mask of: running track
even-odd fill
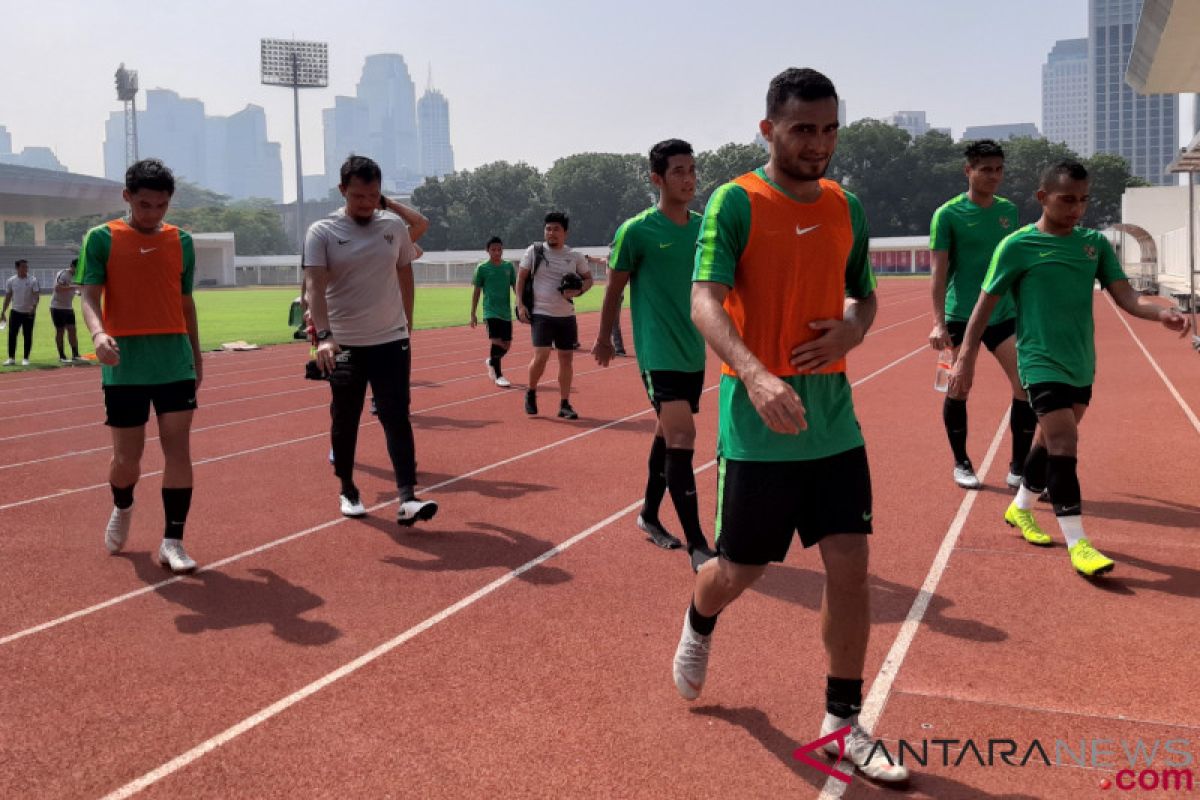
[[[111,499],[105,481],[108,446],[95,371],[66,369],[0,378],[0,709],[0,797],[866,797],[885,793],[857,777],[848,787],[791,758],[794,749],[814,737],[823,711],[824,659],[817,622],[822,580],[817,554],[796,549],[721,618],[704,695],[691,705],[676,696],[669,669],[692,579],[684,554],[653,549],[633,526],[653,422],[631,358],[601,371],[586,354],[576,360],[576,423],[553,420],[554,393],[541,394],[542,417],[526,419],[519,389],[498,390],[483,376],[484,334],[464,328],[418,332],[414,340],[413,406],[422,492],[443,504],[433,524],[398,530],[381,430],[365,416],[359,450],[359,484],[372,516],[343,520],[327,463],[327,389],[299,378],[306,351],[300,345],[208,357],[193,441],[197,489],[186,538],[203,571],[173,580],[151,559],[161,533],[157,444],[149,443],[128,552],[110,558],[100,542]],[[1090,582],[1072,572],[1063,547],[1033,549],[998,521],[1009,494],[999,489],[1008,455],[1007,393],[998,369],[985,356],[971,404],[971,453],[989,488],[966,496],[952,484],[928,348],[927,283],[884,280],[875,332],[849,359],[875,481],[877,529],[872,541],[873,626],[865,717],[886,740],[1011,738],[1020,743],[1106,739],[1095,766],[942,766],[937,755],[913,779],[908,795],[944,798],[1105,796],[1098,784],[1124,765],[1120,741],[1186,739],[1200,755],[1200,701],[1195,691],[1195,609],[1200,592],[1200,498],[1194,478],[1200,455],[1200,363],[1184,342],[1145,322],[1123,323],[1103,294],[1095,298],[1100,375],[1083,433],[1080,467],[1089,536],[1119,564],[1109,579]],[[715,393],[708,393],[698,423],[698,481],[707,531],[714,507]],[[522,329],[505,371],[521,381],[528,350]],[[581,341],[590,344],[598,320],[581,318]]]

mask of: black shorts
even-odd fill
[[[717,548],[720,555],[737,564],[758,566],[785,559],[794,534],[798,532],[804,547],[810,547],[829,535],[843,533],[868,534],[872,532],[872,494],[868,461],[863,446],[825,458],[806,461],[764,462],[721,460],[718,488]]]
[[[144,426],[148,420],[152,403],[157,416],[175,412],[196,410],[196,380],[185,380],[170,383],[146,385],[122,385],[104,386],[106,425],[117,428],[128,428]]]
[[[532,318],[532,345],[536,348],[553,347],[559,350],[574,350],[577,343],[577,323],[574,315],[562,317],[534,314]]]
[[[73,309],[65,309],[51,308],[50,313],[52,322],[56,329],[60,328],[76,326],[76,317]]]
[[[997,347],[1009,338],[1016,335],[1016,319],[1012,318],[986,327],[981,338],[983,343],[989,351],[994,353]],[[967,326],[967,322],[955,321],[946,321],[945,326],[955,348],[961,347]]]
[[[498,339],[507,342],[512,342],[512,321],[495,318],[486,318],[485,322],[489,339]]]
[[[695,372],[656,370],[650,370],[640,373],[650,401],[656,412],[660,412],[662,403],[677,401],[687,401],[693,414],[699,413],[701,396],[703,392],[704,376],[703,370]]]
[[[1070,409],[1077,404],[1086,406],[1090,404],[1092,393],[1092,386],[1076,387],[1062,382],[1046,382],[1028,385],[1027,390],[1030,403],[1035,413],[1039,418],[1057,410]]]

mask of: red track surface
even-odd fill
[[[651,548],[633,525],[653,421],[631,359],[602,371],[585,355],[577,360],[574,424],[553,419],[553,384],[545,385],[540,418],[525,418],[519,390],[498,390],[483,376],[484,333],[455,329],[419,333],[414,341],[414,419],[423,492],[443,504],[436,521],[398,530],[381,430],[368,418],[359,443],[359,483],[372,516],[357,521],[340,518],[327,463],[327,390],[299,379],[302,346],[209,357],[193,441],[197,488],[186,540],[204,570],[173,580],[151,560],[161,530],[157,444],[149,444],[128,553],[110,558],[100,543],[110,501],[105,479],[108,449],[95,371],[79,369],[0,378],[0,578],[0,797],[514,797],[818,797],[827,777],[793,760],[793,749],[815,737],[822,712],[824,660],[816,621],[823,577],[816,554],[797,549],[721,617],[705,695],[690,705],[676,696],[669,668],[692,579],[684,554]],[[873,630],[866,677],[884,688],[866,704],[884,740],[974,739],[1016,739],[1022,753],[1036,737],[1055,758],[1054,741],[1109,740],[1086,766],[943,765],[937,745],[908,788],[913,797],[1104,797],[1098,783],[1126,765],[1121,741],[1183,739],[1200,756],[1193,619],[1200,588],[1200,492],[1196,488],[1200,433],[1151,364],[1152,356],[1193,413],[1200,411],[1200,363],[1184,344],[1154,325],[1131,321],[1147,357],[1103,295],[1095,302],[1100,373],[1082,437],[1080,470],[1089,536],[1119,564],[1109,578],[1091,583],[1071,571],[1063,546],[1035,550],[999,522],[1009,494],[999,489],[1008,455],[1006,387],[994,363],[983,364],[971,405],[971,452],[979,468],[1001,425],[1005,434],[984,478],[989,487],[969,501],[953,486],[932,374],[925,282],[883,281],[877,330],[849,360],[874,475],[877,531],[872,541]],[[699,419],[698,468],[713,458],[716,402],[710,392]],[[703,469],[698,478],[707,530],[714,506],[715,470]],[[528,349],[522,331],[505,371],[521,381]],[[856,778],[845,797],[885,791]],[[597,320],[584,317],[582,341],[590,343]],[[1049,508],[1038,516],[1057,535]]]

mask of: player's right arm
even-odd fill
[[[612,331],[619,314],[623,295],[639,259],[635,241],[633,220],[628,220],[617,229],[610,251],[608,275],[597,337],[591,351],[599,365],[608,366],[614,355],[614,349],[612,343]]]
[[[532,245],[525,252],[520,262],[515,287],[518,316],[519,321],[529,323],[531,310],[526,308],[522,301],[524,294],[524,288],[527,281],[532,279],[531,270],[534,254]]]
[[[111,233],[106,226],[99,226],[92,229],[85,235],[79,256],[77,283],[81,285],[81,308],[85,323],[90,333],[98,360],[105,365],[116,366],[119,362],[119,350],[116,340],[105,332],[102,305],[102,298],[108,258],[111,248]]]
[[[326,290],[331,276],[327,263],[327,249],[324,235],[317,223],[310,228],[305,239],[303,260],[307,287],[306,296],[309,314],[316,332],[329,331],[328,309],[326,299]],[[335,366],[335,356],[341,349],[331,335],[318,343],[316,357],[318,366],[324,374],[330,374]]]
[[[931,266],[931,294],[934,324],[929,337],[930,346],[935,350],[941,350],[953,346],[945,324],[945,306],[949,267],[949,247],[951,232],[948,218],[943,208],[938,209],[931,220],[930,231]]]
[[[737,262],[749,239],[749,200],[744,190],[734,184],[725,184],[714,192],[706,208],[697,247],[691,302],[691,316],[694,324],[713,351],[736,372],[757,412],[769,429],[782,434],[795,434],[807,428],[804,407],[792,386],[770,372],[745,344],[724,307],[724,302],[733,285]]]
[[[483,264],[477,266],[472,280],[473,290],[470,307],[470,320],[469,324],[471,328],[476,328],[478,323],[477,314],[477,309],[483,283],[483,278],[482,274]]]
[[[975,365],[982,337],[994,309],[1022,272],[1021,262],[1017,257],[1017,249],[1011,246],[1016,233],[1006,238],[996,247],[978,299],[970,317],[949,381],[948,394],[954,398],[965,399],[969,393],[973,380]]]

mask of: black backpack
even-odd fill
[[[534,277],[541,263],[546,262],[544,243],[535,243],[532,245],[534,252],[533,262],[530,270],[530,274],[524,285],[520,302],[528,311],[532,315],[534,304],[534,293],[533,289]],[[514,314],[520,321],[520,316],[515,307]]]

